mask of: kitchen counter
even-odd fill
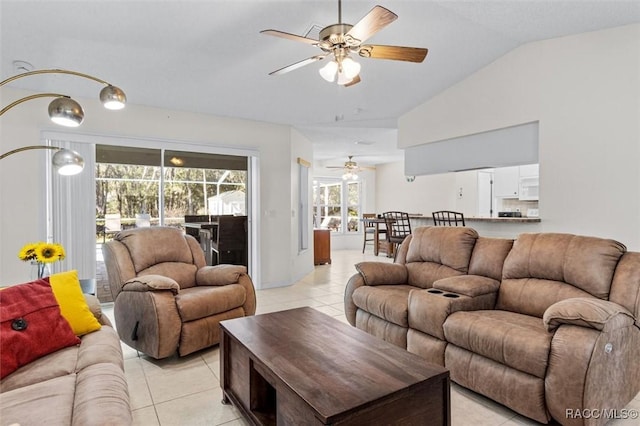
[[[541,222],[541,218],[527,217],[492,217],[488,218],[484,217],[465,217],[465,222],[481,222],[504,223],[536,223]]]
[[[542,232],[541,223],[541,219],[532,217],[465,217],[465,226],[475,229],[480,236],[488,237],[515,238],[521,233]],[[433,226],[433,220],[431,215],[427,215],[409,214],[412,229],[423,226]]]

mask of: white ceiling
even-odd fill
[[[325,81],[317,74],[322,63],[314,63],[284,75],[268,76],[269,72],[319,53],[316,47],[259,34],[260,29],[273,29],[303,35],[314,25],[325,26],[337,22],[337,0],[236,0],[124,1],[112,0],[68,1],[0,0],[0,68],[3,79],[17,73],[12,61],[28,61],[36,68],[66,68],[94,75],[125,89],[129,103],[293,125],[314,143],[314,159],[340,165],[351,154],[361,164],[378,164],[403,158],[396,146],[398,117],[520,45],[533,41],[640,22],[640,0],[561,1],[528,0],[461,1],[343,0],[343,22],[354,24],[378,3],[396,13],[400,18],[369,39],[367,43],[427,47],[430,53],[422,64],[360,58],[362,83],[347,89]],[[95,83],[63,76],[43,76],[15,81],[12,85],[28,89],[54,91],[76,96],[95,97]]]

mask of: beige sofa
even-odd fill
[[[564,425],[603,424],[633,399],[640,389],[640,254],[627,251],[622,244],[611,240],[557,233],[524,234],[514,240],[479,237],[471,228],[420,227],[401,245],[395,264],[367,262],[356,265],[357,272],[348,282],[345,294],[345,312],[352,325],[407,349],[449,369],[452,380],[509,407],[518,413],[543,423],[554,420]],[[608,414],[592,416],[595,409]]]
[[[113,239],[102,246],[109,283],[114,302],[114,313],[117,331],[122,341],[132,347],[157,359],[168,357],[178,351],[180,357],[219,343],[220,337],[219,321],[255,314],[256,300],[254,287],[245,266],[237,265],[206,266],[204,252],[194,237],[184,234],[180,229],[169,227],[149,227],[118,232]]]
[[[119,338],[107,318],[101,315],[98,300],[92,296],[86,296],[92,311],[102,325],[101,329],[82,336],[80,345],[65,348],[45,356],[23,366],[0,381],[0,424],[4,426],[15,424],[26,426],[47,424],[56,425],[128,425],[132,423],[127,383],[124,376],[123,359]]]

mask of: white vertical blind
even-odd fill
[[[55,272],[76,269],[80,279],[95,278],[96,253],[95,176],[95,144],[73,142],[58,140],[48,140],[47,144],[58,147],[71,149],[78,152],[84,159],[85,163],[84,170],[79,174],[71,176],[60,176],[52,167],[49,175],[48,218],[48,239],[53,242],[62,244],[66,253],[65,259],[52,265]]]

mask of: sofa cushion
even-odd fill
[[[446,340],[450,343],[493,360],[502,364],[530,374],[540,378],[544,378],[553,334],[546,331],[541,319],[534,317],[506,311],[460,311],[452,314],[448,317],[443,326]]]
[[[76,335],[81,336],[100,329],[101,325],[96,318],[89,307],[82,292],[76,269],[64,272],[54,274],[49,277],[49,281],[55,297],[60,307],[61,314],[68,322]]]
[[[109,326],[104,326],[99,330],[85,335],[80,338],[81,342],[79,346],[68,347],[57,351],[33,361],[17,370],[12,374],[0,381],[0,392],[5,392],[54,378],[78,372],[91,365],[99,363],[112,363],[122,370],[124,369],[120,340],[113,328]]]
[[[124,231],[118,233],[115,239],[119,241],[127,247],[136,271],[138,273],[154,265],[167,262],[193,263],[193,256],[184,235],[183,231],[177,228],[161,227],[153,227],[151,228],[141,228]],[[144,232],[139,232],[140,229],[144,229]]]
[[[467,273],[470,259],[478,235],[476,231],[470,228],[460,227],[420,227],[415,230],[409,243],[406,258],[406,265],[408,273],[408,284],[414,286],[422,288],[430,288],[436,280]]]
[[[406,285],[379,285],[377,286],[365,286],[357,288],[353,293],[353,302],[359,308],[373,315],[403,327],[408,327],[408,305],[409,293],[414,287]]]
[[[69,324],[61,315],[59,307],[48,281],[43,278],[34,282],[12,286],[0,292],[0,345],[1,349],[0,372],[0,378],[4,378],[20,367],[29,363],[34,360],[63,348],[79,344],[80,340],[73,332]]]
[[[495,238],[479,237],[476,241],[470,261],[468,273],[488,277],[496,280],[501,281],[504,262],[513,245],[513,240],[502,238]]]
[[[468,272],[469,261],[478,235],[476,231],[471,228],[461,227],[420,227],[415,230],[409,245],[406,260],[407,263],[416,262],[432,262],[445,265],[462,273]]]
[[[54,425],[73,425],[74,400],[76,393],[76,373],[71,374],[36,383],[8,392],[3,392],[0,401],[0,409],[3,425],[17,425],[26,426],[47,424]]]
[[[31,362],[23,366],[0,381],[0,392],[4,393],[12,390],[55,378],[65,376],[74,373],[76,369],[78,348],[77,346],[72,346],[54,352]]]
[[[185,289],[175,296],[175,300],[182,322],[191,321],[232,310],[242,306],[246,299],[246,292],[243,286],[236,284],[222,286],[202,286]]]
[[[626,250],[625,245],[613,240],[567,234],[549,233],[540,234],[523,234],[518,237],[505,261],[503,272],[503,279],[518,279],[535,278],[568,283],[601,299],[607,299],[610,291],[611,284],[617,264]]]

